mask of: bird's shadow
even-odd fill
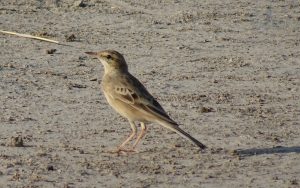
[[[241,157],[247,157],[259,155],[268,154],[273,154],[290,153],[300,153],[300,146],[285,147],[283,146],[275,146],[277,147],[269,148],[259,148],[243,149],[239,149],[235,150],[235,153]]]

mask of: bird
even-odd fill
[[[93,52],[84,52],[87,54],[100,60],[104,67],[104,74],[101,83],[101,87],[107,101],[112,108],[122,116],[128,120],[131,127],[131,133],[125,141],[121,143],[115,152],[135,152],[136,146],[140,143],[141,139],[145,136],[147,129],[146,123],[157,123],[166,128],[174,132],[190,141],[203,150],[206,146],[186,132],[179,127],[178,123],[171,119],[164,109],[148,91],[142,83],[128,71],[128,66],[122,54],[114,50],[103,50],[105,51]],[[124,146],[135,137],[137,138],[129,149]],[[141,130],[137,136],[137,129],[136,122],[140,122]]]

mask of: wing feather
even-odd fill
[[[124,75],[123,79],[120,80],[124,80],[123,81],[115,85],[114,88],[115,93],[114,97],[130,105],[139,110],[142,110],[147,113],[150,113],[164,120],[177,125],[177,123],[175,122],[170,118],[162,107],[146,89],[135,77],[129,74],[130,75]]]

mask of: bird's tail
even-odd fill
[[[175,132],[184,138],[185,138],[197,145],[199,148],[204,149],[206,148],[206,146],[196,139],[184,131],[180,128],[179,128],[178,124],[174,124],[169,122],[163,121],[158,121],[159,124]]]

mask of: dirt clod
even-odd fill
[[[24,147],[24,144],[22,136],[18,135],[20,136],[12,136],[10,139],[8,144],[6,145],[13,147]]]

